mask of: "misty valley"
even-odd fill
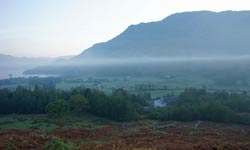
[[[192,150],[222,150],[226,149],[243,150],[250,149],[250,41],[250,11],[225,11],[221,12],[199,11],[173,14],[160,21],[131,25],[123,32],[109,41],[95,44],[78,55],[52,58],[42,58],[16,57],[8,55],[0,55],[0,150],[111,150],[164,150],[168,149],[175,150],[185,149]]]
[[[6,138],[10,136],[16,139],[25,139],[33,142],[34,135],[40,143],[37,147],[45,147],[58,142],[70,149],[99,149],[100,144],[93,144],[97,141],[103,143],[100,149],[110,149],[110,143],[120,149],[125,149],[130,146],[117,143],[113,139],[126,139],[133,135],[136,140],[144,142],[142,148],[153,147],[149,143],[145,142],[145,138],[151,139],[153,143],[162,143],[155,149],[163,149],[171,145],[181,150],[181,144],[177,142],[173,143],[166,142],[177,138],[184,142],[198,143],[195,138],[205,136],[211,139],[206,145],[203,140],[199,141],[199,145],[219,147],[226,146],[224,142],[229,137],[233,141],[240,137],[238,146],[244,145],[248,138],[250,119],[250,75],[249,60],[245,58],[238,59],[227,59],[223,60],[213,59],[182,60],[168,61],[142,60],[138,62],[130,61],[113,61],[89,64],[47,65],[27,70],[23,73],[32,77],[16,77],[10,76],[6,79],[0,80],[0,112],[1,116],[0,123],[1,135]],[[75,142],[81,139],[69,138],[68,134],[83,134],[84,140],[89,143]],[[140,145],[136,141],[130,143],[132,148]],[[36,74],[49,74],[52,76],[31,76]],[[223,138],[215,136],[218,132],[223,134]],[[16,143],[19,147],[30,147],[27,145],[20,145]],[[11,131],[12,127],[19,130],[15,132]],[[26,130],[28,130],[28,136],[24,136]],[[55,136],[60,138],[54,139],[49,136]],[[4,143],[1,148],[7,148]],[[66,141],[74,141],[73,144]],[[216,144],[219,140],[222,144]],[[187,149],[193,146],[187,145]],[[207,136],[214,133],[214,136]]]

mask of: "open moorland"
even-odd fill
[[[0,149],[7,150],[26,150],[28,149],[41,150],[45,149],[47,144],[51,141],[55,140],[63,142],[66,145],[72,145],[68,147],[68,149],[91,150],[172,150],[178,149],[198,150],[220,150],[224,149],[231,150],[245,150],[250,149],[250,127],[242,125],[217,123],[200,121],[188,122],[166,121],[159,121],[147,120],[121,123],[117,122],[113,122],[95,117],[91,116],[86,116],[72,119],[56,120],[51,120],[43,115],[35,115],[31,116],[23,115],[10,115],[1,119],[0,128]],[[48,129],[32,129],[32,126],[42,126],[47,124]],[[24,127],[20,129],[15,129],[15,126],[10,126],[13,124]],[[78,127],[72,126],[78,124]]]

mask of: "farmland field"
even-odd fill
[[[87,88],[95,89],[103,91],[106,93],[111,93],[115,89],[121,88],[131,93],[142,93],[146,92],[151,94],[152,97],[159,97],[167,95],[177,95],[185,89],[188,88],[204,88],[208,89],[229,90],[250,91],[250,86],[243,86],[239,84],[233,85],[221,85],[217,84],[212,80],[204,77],[198,76],[176,76],[172,78],[148,77],[106,77],[84,78],[68,79],[66,77],[63,81],[56,83],[56,88],[62,90],[69,90],[76,87],[83,86]],[[33,87],[27,83],[21,84],[6,84],[0,85],[0,88],[4,88],[13,89],[20,85],[26,87]],[[144,86],[142,88],[139,86]]]
[[[66,81],[62,83],[57,84],[57,89],[68,90],[78,86],[82,86],[93,89],[97,89],[103,91],[107,93],[111,93],[115,89],[122,88],[129,92],[134,93],[142,93],[146,92],[151,94],[152,97],[159,97],[167,95],[177,95],[185,89],[188,88],[199,88],[197,89],[203,88],[210,89],[225,90],[229,90],[250,91],[250,86],[234,85],[228,86],[220,85],[216,84],[213,80],[206,78],[198,76],[187,76],[183,77],[181,76],[177,76],[173,78],[146,77],[125,77],[109,78],[105,77],[93,78],[88,82],[89,78],[82,78],[82,80],[76,83],[71,81]],[[144,88],[138,88],[138,86],[144,86]]]

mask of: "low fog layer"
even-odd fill
[[[61,67],[66,66],[64,67],[85,66],[96,66],[101,65],[99,66],[106,65],[110,66],[121,65],[141,64],[156,63],[160,63],[164,64],[169,63],[180,63],[191,62],[195,63],[204,62],[221,62],[240,61],[244,61],[250,59],[250,55],[237,56],[233,56],[225,55],[224,56],[196,57],[149,57],[129,58],[116,58],[118,59],[112,58],[108,59],[103,58],[97,59],[91,58],[93,59],[75,59],[54,61],[50,63],[39,65],[39,67],[47,67],[51,66],[56,67],[56,66]]]
[[[41,66],[46,66],[51,65],[58,61],[66,60],[72,57],[67,57],[49,58],[37,58],[19,57],[15,57],[13,56],[0,54],[0,79],[10,78],[8,77],[12,76],[13,77],[28,76],[23,74],[24,71],[30,69],[35,68]]]
[[[83,77],[84,76],[129,76],[133,75],[137,76],[140,75],[145,76],[152,75],[167,74],[171,73],[185,74],[191,71],[197,74],[201,74],[204,72],[223,73],[223,70],[227,70],[228,73],[239,72],[238,68],[244,71],[250,70],[250,62],[249,60],[250,56],[235,57],[231,56],[232,57],[220,57],[186,58],[164,58],[160,59],[156,58],[136,58],[117,60],[119,59],[99,60],[95,61],[95,60],[83,62],[71,61],[66,64],[62,62],[58,62],[51,65],[39,67],[29,70],[24,73],[29,74],[53,74],[65,76]]]

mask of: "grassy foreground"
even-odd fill
[[[11,115],[1,115],[0,118],[0,129],[10,129],[31,130],[50,130],[62,128],[87,128],[92,129],[108,125],[111,125],[115,123],[109,120],[100,118],[90,115],[86,114],[81,116],[70,115],[66,116],[63,118],[50,118],[46,115],[19,115],[13,114]]]

